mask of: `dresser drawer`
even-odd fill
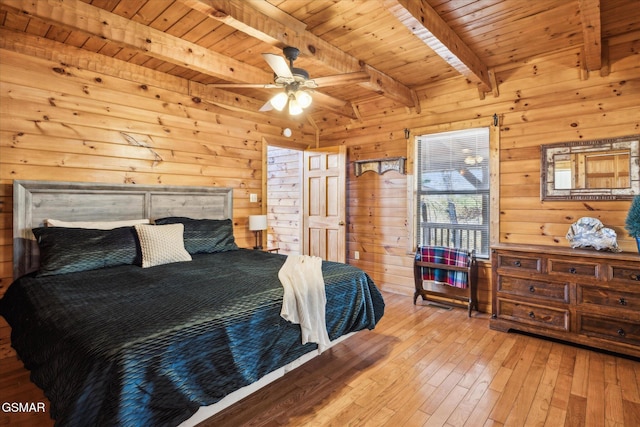
[[[602,338],[619,342],[622,342],[633,345],[640,345],[640,323],[636,322],[622,320],[600,316],[593,316],[581,313],[577,313],[578,333],[589,336]]]
[[[636,253],[619,253],[558,247],[514,244],[503,243],[492,246],[492,317],[489,324],[492,329],[504,331],[513,330],[525,331],[614,352],[640,357],[640,256]]]
[[[507,276],[498,276],[497,292],[512,294],[516,296],[522,296],[531,299],[542,299],[568,303],[569,301],[569,284],[560,282],[540,281],[518,278]]]
[[[605,288],[581,285],[578,285],[578,291],[577,296],[578,304],[593,304],[620,309],[625,309],[633,311],[640,312],[640,293],[625,292],[610,288]]]
[[[564,309],[558,308],[543,307],[537,305],[499,298],[497,301],[497,310],[496,314],[498,318],[541,327],[564,331],[569,331],[569,311]]]
[[[549,261],[549,274],[567,274],[585,277],[598,278],[599,264],[595,263],[580,263],[569,260],[560,260],[551,258]]]
[[[497,257],[497,266],[500,268],[507,268],[517,270],[532,272],[540,272],[542,264],[541,258],[537,257],[532,257],[522,256],[510,254],[503,254],[499,253]]]
[[[640,267],[631,267],[619,265],[610,265],[610,275],[611,279],[615,281],[619,281],[625,283],[631,283],[640,286]]]

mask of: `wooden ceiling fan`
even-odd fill
[[[313,98],[311,94],[314,90],[322,86],[324,87],[363,82],[367,80],[369,76],[364,72],[360,72],[329,76],[311,79],[307,71],[293,66],[294,61],[298,58],[300,51],[294,47],[287,46],[283,49],[284,57],[270,53],[262,53],[263,58],[274,72],[274,82],[265,84],[243,83],[232,83],[212,84],[208,86],[220,88],[249,88],[282,89],[279,93],[274,96],[261,107],[259,111],[268,111],[274,109],[281,111],[288,107],[289,114],[294,115],[300,114],[311,105]],[[323,94],[320,98],[322,102],[328,102],[332,104],[345,103],[347,101],[340,101]],[[285,58],[289,61],[288,65]]]

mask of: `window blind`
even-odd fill
[[[417,140],[417,161],[418,225],[418,244],[438,245],[475,250],[478,257],[488,257],[489,233],[489,128],[475,128],[466,130],[419,136]]]

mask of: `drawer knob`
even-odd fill
[[[518,260],[517,259],[514,263],[515,266],[517,267],[521,267],[521,262]]]
[[[618,302],[619,302],[620,305],[626,306],[627,304],[627,302],[625,298],[619,298]]]
[[[535,288],[532,284],[529,288],[529,292],[531,293],[535,293]]]
[[[629,275],[632,280],[640,281],[640,274],[633,273]]]
[[[576,274],[577,272],[576,268],[572,267],[569,270],[570,273],[572,274]]]
[[[617,332],[619,336],[623,337],[625,336],[625,332],[621,327]]]
[[[533,318],[531,319],[535,318],[535,315],[533,311],[530,311],[532,312],[528,312],[530,313],[528,314],[530,318]]]

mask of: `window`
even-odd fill
[[[417,137],[417,159],[416,163],[417,191],[417,237],[419,245],[437,245],[474,250],[478,258],[489,258],[489,188],[489,128],[478,128],[468,130],[426,135]]]

